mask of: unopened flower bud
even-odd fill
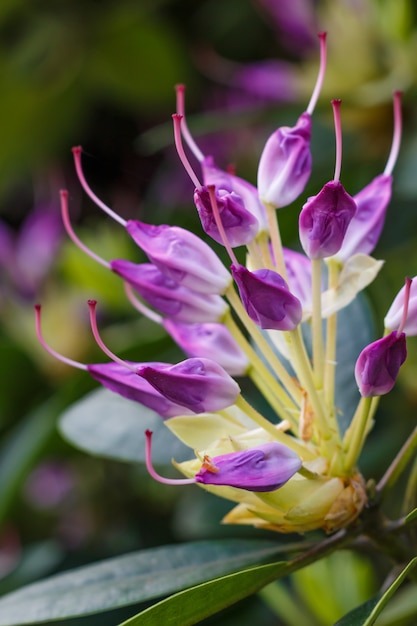
[[[242,198],[233,191],[231,192],[222,189],[216,190],[217,205],[224,229],[227,234],[230,245],[233,247],[249,244],[255,238],[259,231],[259,223],[256,217],[245,208]],[[222,236],[219,232],[212,209],[212,204],[207,187],[201,187],[200,189],[196,189],[194,195],[194,201],[197,208],[204,231],[217,242],[223,244]]]
[[[401,366],[404,362],[407,355],[406,342],[406,337],[404,332],[393,331],[392,333],[370,344],[363,349],[356,363],[355,370],[355,376],[361,395],[365,397],[378,396],[386,394],[393,388]]]
[[[211,294],[222,294],[231,282],[231,277],[213,250],[197,236],[183,228],[165,225],[151,225],[132,220],[127,222],[126,229],[133,239],[147,255],[152,263],[158,267],[165,276],[186,287],[199,292]]]
[[[213,186],[219,191],[233,192],[240,197],[246,210],[257,220],[259,230],[266,228],[267,222],[265,208],[260,200],[257,188],[247,181],[227,171],[225,171],[216,166],[212,157],[206,156],[201,163],[204,183],[205,187]]]
[[[268,140],[261,155],[258,171],[258,187],[260,199],[265,202],[277,208],[285,207],[294,201],[303,191],[311,173],[312,165],[312,158],[310,149],[311,131],[311,115],[305,111],[300,117],[294,127],[282,127],[277,129]]]
[[[227,305],[221,297],[217,295],[199,293],[179,284],[168,277],[152,264],[137,264],[124,260],[113,260],[110,264],[112,270],[119,275],[127,282],[152,306],[164,315],[176,320],[189,323],[216,322],[222,317],[227,309]]]
[[[173,402],[185,406],[195,413],[212,412],[221,410],[235,403],[240,393],[240,389],[238,385],[221,366],[209,359],[199,358],[191,358],[174,365],[164,364],[140,366],[137,371],[138,375],[144,378],[163,395]]]
[[[99,364],[91,364],[87,365],[87,369],[91,376],[109,390],[120,395],[125,398],[141,404],[155,411],[164,418],[168,418],[191,413],[187,408],[170,400],[160,393],[149,383],[134,372],[121,364],[113,362]],[[126,362],[133,366],[138,364]],[[150,365],[159,365],[151,363]]]
[[[251,449],[233,452],[207,459],[195,477],[196,482],[208,485],[228,486],[243,489],[254,492],[267,492],[276,490],[288,481],[301,467],[302,463],[297,454],[282,444],[272,442],[263,444]]]
[[[314,259],[324,258],[336,254],[341,247],[349,224],[356,211],[356,204],[352,197],[346,192],[340,181],[333,180],[327,183],[317,195],[309,199],[303,207],[299,217],[299,234],[301,243],[305,252],[309,258]]]
[[[262,269],[252,272],[243,266],[231,265],[232,274],[237,284],[243,304],[250,318],[258,324],[262,329],[294,330],[300,322],[302,317],[302,309],[300,301],[291,293],[285,280],[275,271],[268,269]]]

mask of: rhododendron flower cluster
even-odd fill
[[[328,533],[352,523],[361,512],[368,499],[364,480],[356,464],[374,418],[378,397],[392,389],[406,355],[406,334],[416,334],[415,286],[409,278],[385,317],[386,334],[357,355],[356,369],[350,373],[357,381],[359,402],[352,415],[345,416],[350,427],[341,429],[335,375],[338,357],[336,347],[338,314],[376,277],[383,263],[371,257],[381,231],[391,194],[392,174],[401,141],[401,93],[394,93],[394,127],[392,147],[385,171],[361,190],[346,191],[341,182],[342,156],[341,100],[333,100],[336,151],[334,175],[314,197],[302,198],[313,165],[310,143],[314,111],[326,73],[326,35],[319,34],[321,65],[308,107],[292,127],[279,127],[267,140],[259,161],[258,188],[217,164],[213,156],[203,154],[188,129],[185,112],[185,87],[177,86],[177,110],[173,116],[174,138],[179,157],[192,182],[191,193],[205,233],[224,247],[230,259],[230,269],[224,265],[209,245],[199,237],[178,226],[125,220],[95,196],[83,174],[81,147],[73,148],[76,171],[86,194],[123,229],[149,258],[146,264],[124,259],[105,260],[81,243],[70,222],[67,190],[61,192],[62,219],[68,234],[78,247],[125,282],[127,298],[140,313],[164,327],[183,351],[186,359],[178,363],[124,361],[102,341],[96,319],[96,301],[89,302],[92,333],[109,360],[98,364],[82,364],[58,354],[46,342],[41,331],[40,306],[36,306],[38,338],[47,351],[70,365],[83,369],[108,389],[154,410],[174,434],[195,451],[190,460],[175,465],[185,477],[172,480],[159,475],[152,466],[151,432],[146,433],[146,459],[149,472],[155,479],[168,484],[195,484],[237,504],[224,519],[228,523],[248,524],[283,532],[303,532],[321,527]],[[299,233],[302,252],[283,247],[279,227],[279,209],[296,202],[300,205]],[[235,378],[249,377],[270,408],[264,415],[247,400]],[[240,262],[235,253],[237,246],[246,248],[246,262]],[[201,164],[200,175],[192,167],[189,157]]]

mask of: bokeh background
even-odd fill
[[[404,135],[386,227],[375,255],[388,261],[370,292],[376,334],[381,333],[383,316],[406,275],[417,275],[417,9],[411,0],[45,0],[1,0],[0,11],[0,593],[57,571],[137,549],[200,538],[250,536],[250,531],[218,524],[229,505],[199,492],[154,486],[141,468],[91,457],[71,447],[57,431],[56,422],[64,408],[95,387],[87,375],[56,362],[38,346],[34,331],[33,304],[42,301],[44,333],[49,343],[63,354],[85,363],[101,360],[89,330],[87,298],[98,299],[102,334],[118,355],[137,360],[174,360],[181,357],[170,340],[131,309],[118,280],[84,256],[64,235],[59,212],[59,188],[69,189],[72,219],[80,238],[105,259],[120,257],[142,260],[123,231],[85,197],[75,176],[70,147],[82,144],[85,173],[95,192],[124,217],[186,226],[202,234],[192,202],[193,188],[174,151],[171,115],[175,109],[174,84],[186,82],[189,124],[203,151],[213,155],[223,167],[232,162],[240,175],[256,183],[257,161],[267,136],[279,125],[292,125],[307,105],[318,67],[318,31],[328,30],[328,71],[314,119],[313,144],[314,171],[304,197],[316,193],[333,174],[334,144],[330,98],[341,97],[344,141],[342,181],[352,195],[383,170],[392,139],[392,90],[404,90]],[[379,476],[416,421],[417,343],[409,341],[409,357],[394,394],[384,399],[362,463],[366,477]],[[258,597],[216,618],[216,624],[282,623]],[[292,584],[310,611],[311,624],[333,623],[314,604],[314,587],[300,578]],[[281,212],[282,237],[287,244],[297,245],[297,209],[305,199]],[[86,626],[115,624],[134,612],[130,610],[71,622]],[[377,578],[367,562],[359,564],[365,580],[370,589]]]

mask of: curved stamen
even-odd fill
[[[149,430],[145,430],[146,442],[146,456],[145,454],[146,467],[148,472],[152,478],[161,483],[168,485],[182,485],[195,484],[195,478],[183,479],[173,479],[165,478],[159,475],[154,468],[152,464],[151,444],[153,432]]]
[[[231,246],[228,239],[225,229],[222,222],[218,206],[214,185],[208,185],[207,188],[209,195],[214,218],[220,235],[224,246],[229,255],[232,262],[236,267],[240,265],[238,262]]]
[[[72,227],[69,216],[68,201],[68,190],[60,190],[61,209],[61,213],[64,226],[67,233],[76,246],[97,262],[99,263],[108,269],[111,269],[110,264],[91,250],[84,244],[80,240],[75,233]]]
[[[179,114],[173,114],[172,117],[174,125],[174,136],[176,149],[179,157],[186,171],[197,189],[201,189],[202,186],[189,161],[185,153],[182,143],[181,135],[181,131],[183,116]]]
[[[88,369],[86,365],[63,356],[50,347],[46,342],[42,334],[41,327],[41,305],[37,303],[34,307],[35,311],[36,325],[36,332],[38,340],[42,347],[52,356],[58,360],[66,364],[79,369],[86,370]]]
[[[395,91],[393,95],[394,130],[393,133],[393,137],[390,154],[384,171],[384,175],[391,175],[397,159],[401,142],[402,130],[402,110],[401,103],[402,91]]]
[[[341,99],[333,99],[331,102],[333,109],[335,130],[336,144],[336,153],[335,164],[334,181],[338,182],[340,178],[342,158],[342,134],[341,125],[340,108],[342,103]]]
[[[116,213],[102,201],[97,197],[88,184],[83,173],[81,160],[82,148],[81,146],[77,146],[72,148],[72,152],[74,157],[74,161],[77,175],[80,182],[83,188],[87,194],[93,201],[93,202],[113,219],[125,227],[127,222],[120,216]]]
[[[190,132],[186,121],[185,112],[185,90],[186,88],[184,84],[179,84],[175,86],[176,94],[176,113],[182,116],[182,120],[181,129],[182,135],[188,146],[198,161],[202,162],[204,159],[204,155],[199,148],[193,138]]]
[[[149,319],[159,324],[162,324],[163,317],[152,310],[139,300],[136,296],[132,287],[129,283],[125,282],[124,283],[125,292],[130,302],[134,307],[137,310],[144,315]]]
[[[308,106],[306,110],[308,114],[312,115],[318,99],[323,83],[326,71],[327,53],[326,39],[327,33],[323,32],[318,34],[320,41],[320,64],[319,71],[314,89]]]
[[[136,373],[137,367],[131,365],[122,359],[118,357],[105,345],[99,333],[97,325],[96,314],[96,310],[97,300],[88,300],[88,304],[90,313],[90,321],[91,327],[95,341],[101,349],[110,359],[119,364]]]
[[[397,331],[398,335],[402,333],[406,323],[408,314],[410,296],[412,281],[412,279],[406,276],[405,283],[404,300],[403,313],[400,325]]]

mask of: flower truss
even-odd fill
[[[362,349],[353,372],[361,397],[345,433],[339,428],[335,374],[337,365],[336,342],[338,312],[375,278],[382,264],[370,256],[380,235],[391,194],[392,172],[398,153],[401,134],[401,93],[394,93],[394,129],[392,146],[385,171],[352,197],[340,182],[342,155],[340,100],[332,100],[335,124],[336,152],[334,177],[314,196],[306,200],[299,214],[299,235],[303,253],[283,248],[277,219],[279,209],[293,203],[303,192],[313,167],[310,146],[312,116],[324,79],[326,63],[326,35],[319,34],[321,64],[309,105],[293,127],[280,127],[270,136],[260,157],[257,188],[230,172],[221,170],[211,157],[203,154],[192,137],[185,121],[184,86],[177,86],[177,112],[173,116],[175,142],[180,159],[194,184],[194,200],[205,233],[224,246],[231,260],[230,272],[204,240],[179,227],[124,220],[94,195],[83,175],[80,146],[73,149],[76,170],[82,187],[98,206],[124,228],[150,261],[141,265],[121,258],[107,262],[85,247],[74,232],[69,219],[68,191],[61,191],[62,220],[71,239],[84,251],[123,280],[129,300],[143,314],[164,327],[188,357],[178,364],[126,362],[115,355],[102,341],[96,322],[96,301],[89,301],[91,325],[95,339],[111,361],[85,365],[61,356],[48,346],[41,333],[40,306],[36,307],[38,337],[45,349],[68,364],[86,370],[106,388],[156,411],[173,433],[194,450],[196,458],[176,465],[184,479],[165,479],[155,472],[151,458],[151,432],[147,432],[147,466],[151,475],[161,482],[177,484],[194,483],[237,504],[223,520],[228,523],[247,524],[283,532],[303,532],[320,528],[329,533],[348,525],[359,516],[368,499],[364,480],[356,465],[373,420],[379,396],[391,391],[406,355],[406,334],[416,334],[417,291],[409,278],[385,318],[385,336]],[[270,407],[267,417],[259,412],[243,396],[235,377],[249,376]],[[200,164],[202,183],[187,158],[183,142]],[[246,264],[239,263],[233,250],[237,247],[246,247]],[[304,328],[311,326],[312,352],[306,348]]]

